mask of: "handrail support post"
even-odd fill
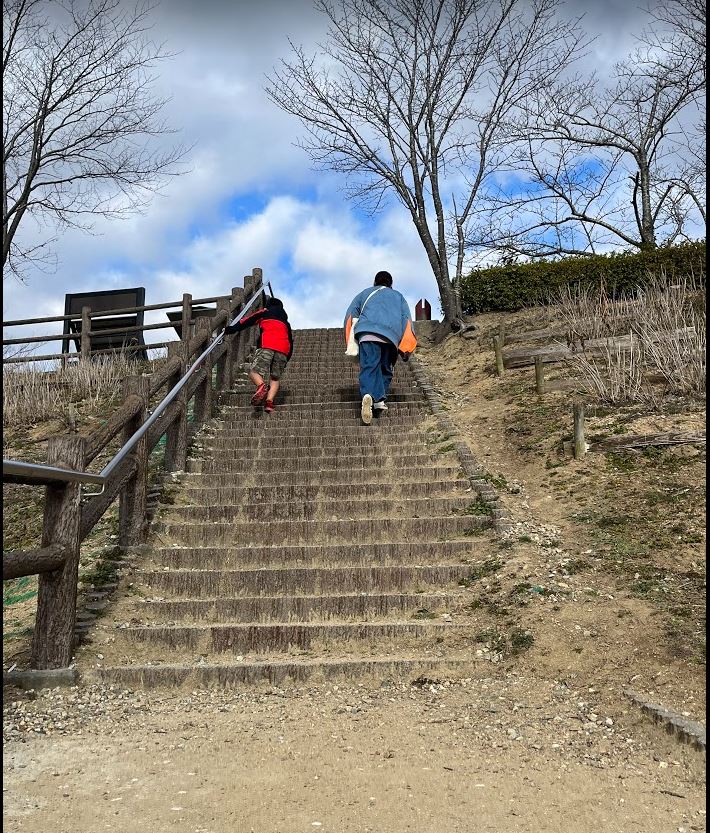
[[[42,547],[59,546],[65,551],[66,557],[61,569],[40,574],[37,601],[37,610],[31,650],[31,667],[38,669],[64,668],[70,664],[73,650],[80,546],[80,482],[58,482],[46,487],[42,541]],[[49,465],[75,470],[83,468],[85,456],[85,439],[75,434],[49,438],[47,460]]]
[[[180,403],[179,413],[168,430],[166,438],[165,461],[165,470],[170,471],[184,471],[186,466],[188,442],[187,404],[188,405],[187,391],[184,386],[176,397],[176,401]],[[168,388],[174,387],[184,375],[186,368],[186,348],[187,342],[180,341],[168,344],[168,359],[177,356],[180,360],[180,365],[168,382]]]
[[[119,547],[125,548],[142,543],[145,527],[147,499],[148,437],[146,433],[134,447],[133,454],[137,464],[135,471],[121,491],[119,501]],[[127,422],[123,430],[123,442],[128,441],[144,422],[150,397],[150,378],[146,376],[131,376],[124,379],[123,389],[124,399],[131,395],[138,395],[142,400],[142,406],[133,418]]]

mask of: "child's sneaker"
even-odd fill
[[[384,411],[388,410],[388,406],[386,404],[385,400],[380,400],[382,401],[375,402],[373,405],[373,409],[376,411]]]
[[[269,400],[267,399],[265,403],[264,408],[265,413],[271,414],[275,410],[275,406],[273,400]]]
[[[262,383],[256,390],[251,400],[251,405],[256,407],[262,405],[264,402],[268,393],[268,388],[266,384]]]
[[[361,413],[362,422],[366,425],[370,425],[372,421],[373,411],[373,397],[369,394],[367,394],[362,398]]]

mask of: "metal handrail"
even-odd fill
[[[119,450],[99,474],[13,460],[3,459],[3,475],[19,476],[43,482],[50,481],[93,483],[101,485],[101,491],[94,494],[101,494],[110,475],[160,417],[168,406],[187,383],[193,373],[223,340],[226,328],[242,318],[264,291],[264,285],[254,294],[239,312],[212,341],[154,409],[148,418]],[[266,283],[272,296],[271,283]]]

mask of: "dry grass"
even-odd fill
[[[612,300],[604,290],[568,290],[559,300],[557,311],[566,328],[568,343],[578,351],[567,363],[569,370],[587,392],[607,403],[645,402],[656,407],[666,396],[704,397],[706,390],[706,326],[704,282],[690,279],[670,284],[664,275],[658,275],[633,295]],[[616,339],[624,336],[624,344]]]
[[[119,354],[105,359],[79,363],[58,369],[49,369],[43,364],[8,364],[3,368],[3,429],[55,419],[59,419],[72,428],[77,419],[76,407],[80,406],[83,413],[91,412],[120,392],[122,379],[140,371],[139,363],[124,355]]]

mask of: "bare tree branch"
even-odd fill
[[[27,248],[18,243],[17,231],[29,216],[43,224],[90,229],[93,216],[120,217],[144,208],[152,196],[169,177],[179,173],[178,164],[187,151],[180,146],[158,151],[151,143],[154,138],[172,132],[159,115],[166,101],[151,93],[154,66],[171,56],[162,45],[149,40],[151,5],[139,4],[127,10],[121,0],[91,0],[87,3],[52,4],[49,0],[3,0],[3,271],[20,277],[25,266],[32,260],[37,247]],[[39,246],[44,251],[49,240]]]
[[[344,174],[347,196],[376,211],[392,193],[409,213],[436,279],[446,320],[453,323],[461,319],[458,286],[465,263],[462,250],[463,231],[478,198],[510,153],[508,126],[513,109],[538,87],[549,87],[551,78],[571,62],[584,46],[577,25],[557,18],[558,0],[339,0],[317,0],[316,4],[331,26],[319,56],[309,56],[292,43],[292,57],[271,73],[266,92],[279,107],[300,119],[306,133],[300,142],[317,167]]]
[[[521,151],[510,168],[526,179],[523,189],[511,197],[502,190],[492,196],[468,237],[468,243],[483,251],[500,247],[513,254],[537,258],[559,254],[582,253],[620,245],[641,249],[668,243],[688,234],[689,224],[705,223],[705,144],[698,126],[688,129],[688,118],[704,110],[705,71],[704,28],[699,25],[699,0],[672,0],[673,11],[658,12],[666,29],[648,28],[641,33],[637,51],[615,67],[615,76],[606,88],[593,75],[580,83],[558,82],[522,105],[517,123]]]

